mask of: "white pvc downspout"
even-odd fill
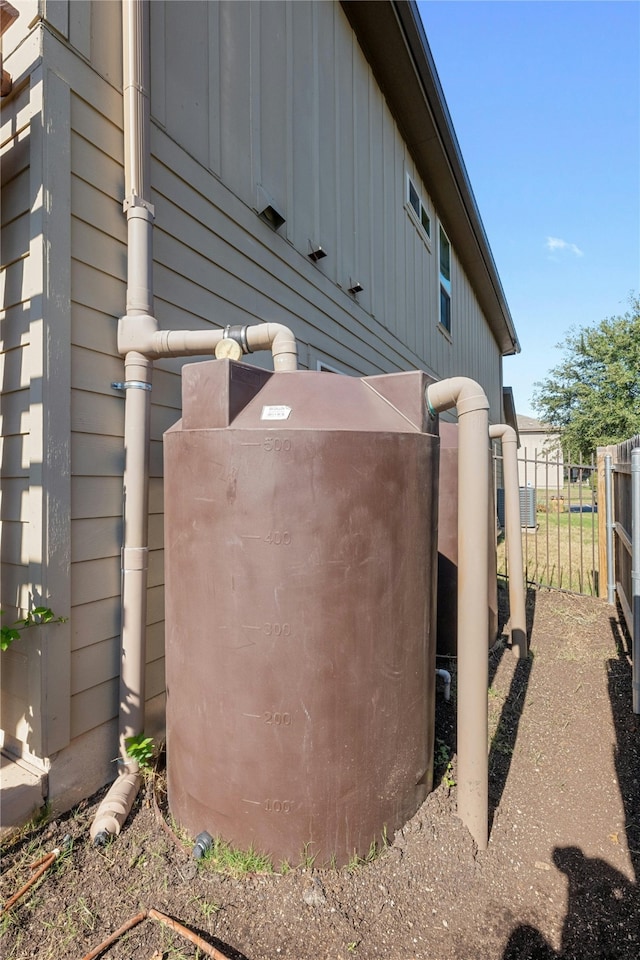
[[[123,66],[125,209],[127,216],[128,242],[126,314],[118,322],[118,350],[124,357],[125,383],[113,385],[125,390],[123,546],[122,551],[122,606],[119,735],[119,775],[102,802],[90,830],[91,840],[101,844],[110,836],[117,835],[132,806],[140,784],[139,766],[127,753],[126,741],[144,731],[148,546],[149,431],[152,359],[170,356],[196,356],[208,353],[239,358],[242,354],[270,348],[276,371],[297,370],[297,346],[293,333],[284,325],[272,323],[198,331],[162,331],[153,315],[152,256],[153,206],[150,201],[149,0],[123,0]]]
[[[470,378],[457,377],[434,383],[426,389],[427,406],[432,414],[457,407],[459,429],[458,480],[458,677],[457,701],[458,815],[468,828],[480,850],[486,850],[488,843],[488,663],[487,641],[489,622],[487,587],[488,579],[489,530],[487,521],[489,498],[489,472],[486,468],[488,439],[488,400],[481,386]]]
[[[505,527],[508,564],[509,597],[512,651],[521,658],[527,657],[527,639],[525,593],[523,565],[517,453],[518,438],[514,429],[506,424],[490,425],[489,433],[490,439],[501,439],[502,443],[505,505]]]

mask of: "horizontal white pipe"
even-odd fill
[[[118,328],[118,348],[121,355],[132,351],[151,359],[166,357],[213,355],[216,347],[225,336],[224,329],[186,330],[158,330],[155,318],[150,315],[134,315],[121,318]],[[293,332],[283,324],[272,322],[245,326],[244,331],[248,352],[271,349],[275,371],[297,370],[297,344]]]

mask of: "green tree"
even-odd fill
[[[532,402],[538,416],[545,423],[561,431],[563,448],[574,455],[579,452],[586,458],[590,458],[597,446],[620,442],[640,433],[640,296],[632,294],[629,299],[629,309],[624,315],[607,318],[595,326],[572,328],[558,347],[564,351],[564,358],[543,381],[537,383]]]

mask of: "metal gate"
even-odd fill
[[[527,583],[580,594],[599,596],[598,496],[597,468],[594,462],[584,462],[582,458],[574,459],[555,449],[518,457],[523,564]],[[494,453],[494,467],[498,525],[498,576],[508,576],[504,537],[504,520],[501,507],[503,502],[501,486],[502,456]]]

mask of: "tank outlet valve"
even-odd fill
[[[207,831],[202,831],[196,838],[192,853],[193,859],[198,860],[211,850],[213,840],[211,836]]]

